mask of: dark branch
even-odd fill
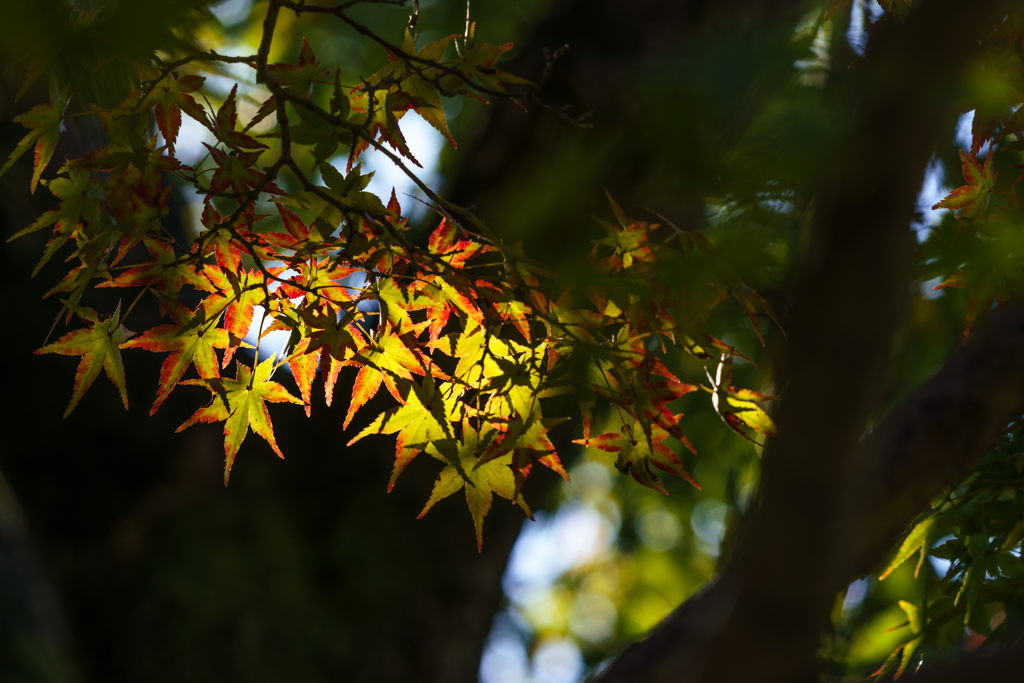
[[[943,369],[886,416],[864,443],[865,476],[849,512],[861,520],[852,539],[856,560],[855,576],[865,574],[875,569],[907,524],[946,486],[964,476],[1008,426],[1024,412],[1024,305],[1018,303],[994,314],[986,330],[974,334],[966,345],[953,354]]]

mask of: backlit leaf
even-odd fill
[[[186,381],[181,384],[204,386],[212,392],[211,402],[199,410],[175,431],[179,432],[197,423],[224,422],[224,446],[226,458],[224,480],[226,486],[237,453],[250,428],[265,440],[279,457],[284,457],[276,442],[270,416],[266,406],[266,402],[288,402],[302,405],[303,401],[293,396],[280,384],[270,379],[273,372],[275,358],[271,357],[256,366],[255,371],[242,363],[237,362],[235,379],[213,378]]]
[[[102,369],[118,390],[125,408],[128,408],[124,371],[119,348],[133,333],[120,324],[120,305],[112,316],[102,320],[92,309],[76,308],[75,313],[91,326],[87,329],[73,331],[58,340],[35,351],[36,354],[56,353],[63,355],[82,355],[81,360],[76,371],[73,396],[64,414],[65,418],[69,415]]]

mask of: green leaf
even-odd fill
[[[200,306],[195,315],[184,311],[175,323],[157,326],[124,344],[119,348],[139,348],[155,352],[169,352],[161,367],[158,392],[149,414],[154,414],[190,366],[194,365],[201,378],[210,379],[219,377],[217,356],[215,350],[228,348],[230,344],[227,331],[219,328],[210,329],[205,320],[204,309]],[[194,325],[186,321],[185,316],[192,317]]]
[[[1,176],[29,149],[35,144],[33,173],[29,191],[34,193],[43,171],[51,159],[62,128],[62,114],[67,102],[67,87],[55,102],[39,105],[27,112],[15,117],[14,121],[21,124],[30,131],[19,143],[9,156],[6,162],[0,169]]]
[[[403,405],[380,414],[376,419],[349,442],[349,446],[370,434],[398,434],[396,442],[396,458],[388,488],[389,492],[404,468],[432,442],[452,437],[452,430],[447,418],[441,396],[435,389],[433,379],[428,375],[422,386],[407,380],[397,382]]]
[[[879,576],[879,580],[883,580],[908,559],[916,552],[921,551],[921,562],[928,547],[928,542],[931,531],[936,521],[936,517],[929,517],[915,526],[908,535],[902,544],[896,556],[886,570]],[[921,565],[920,561],[916,570],[919,571]]]
[[[411,380],[413,374],[424,375],[433,370],[435,375],[443,375],[427,356],[420,352],[411,338],[394,332],[390,325],[385,324],[383,331],[378,341],[359,350],[346,364],[361,366],[354,383],[352,397],[343,428],[347,429],[357,411],[376,394],[382,383],[396,400],[403,402],[398,383],[404,380]]]
[[[96,232],[103,219],[100,188],[90,180],[89,174],[80,171],[70,170],[67,178],[57,177],[46,184],[52,194],[62,200],[59,206],[45,213],[29,226],[14,234],[8,241],[53,225],[54,232],[32,274],[34,276],[67,241],[82,221],[87,221]]]
[[[967,604],[964,623],[969,623],[977,606],[977,597],[983,585],[989,562],[987,537],[983,534],[976,534],[968,537],[967,544],[973,559],[967,569],[961,586],[954,601],[954,605],[959,605],[961,599],[965,599]]]
[[[899,679],[908,667],[914,660],[914,656],[917,650],[924,641],[924,634],[910,641],[903,646],[902,658],[899,667],[893,679]]]
[[[175,431],[179,432],[194,424],[224,421],[224,446],[226,455],[224,481],[227,485],[234,459],[250,428],[267,441],[278,457],[284,457],[276,442],[266,402],[287,402],[302,405],[302,400],[290,394],[285,387],[270,379],[274,369],[274,356],[256,365],[255,371],[237,361],[235,379],[215,378],[185,381],[181,384],[203,386],[212,392],[211,402],[199,410]]]
[[[119,349],[134,333],[120,324],[120,303],[112,316],[102,321],[93,309],[74,307],[74,312],[85,321],[91,323],[91,328],[71,332],[55,342],[36,350],[36,354],[56,353],[63,355],[82,355],[76,372],[73,396],[64,414],[65,418],[70,414],[102,369],[120,393],[124,407],[128,408],[123,365]]]
[[[712,393],[712,405],[727,426],[743,438],[758,445],[764,445],[756,440],[755,435],[774,436],[777,428],[767,412],[758,404],[773,401],[776,397],[745,389],[738,389],[731,384],[733,357],[724,357],[719,363],[714,378],[706,367],[704,368],[712,388],[703,387]]]
[[[525,502],[516,492],[515,480],[511,469],[512,455],[510,454],[479,464],[478,458],[483,452],[488,434],[481,435],[467,422],[463,422],[462,428],[463,436],[461,441],[451,439],[433,442],[426,446],[431,455],[449,463],[438,476],[430,497],[419,517],[423,517],[434,504],[464,488],[467,503],[474,522],[478,546],[478,550],[482,550],[483,522],[491,507],[494,493],[504,498],[515,501],[529,514]]]
[[[1001,550],[1006,550],[1011,548],[1018,544],[1024,537],[1024,519],[1016,521],[1007,538],[1001,546]]]
[[[900,655],[907,644],[902,644],[888,656],[880,668],[873,672],[872,677],[879,678],[895,669],[900,661]]]
[[[922,610],[912,603],[904,600],[900,600],[899,605],[907,615],[910,627],[914,634],[920,634],[924,625]]]

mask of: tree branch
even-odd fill
[[[1017,303],[993,315],[986,330],[975,334],[952,355],[944,367],[884,418],[863,443],[864,475],[850,509],[850,515],[861,520],[851,541],[856,563],[851,579],[875,570],[905,526],[944,488],[968,473],[988,448],[1024,410],[1024,305]]]

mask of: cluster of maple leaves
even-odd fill
[[[588,260],[600,283],[586,288],[585,301],[470,214],[424,189],[441,219],[424,246],[416,243],[394,192],[387,203],[365,189],[372,175],[362,173],[358,155],[372,146],[400,164],[416,162],[399,127],[403,115],[414,110],[454,145],[440,97],[506,95],[505,86],[529,84],[493,66],[512,44],[496,46],[475,39],[471,30],[416,48],[415,34],[408,29],[401,47],[385,43],[391,62],[355,87],[341,84],[340,70],[324,68],[304,39],[297,64],[267,64],[267,50],[243,59],[269,94],[249,121],[239,120],[237,85],[214,111],[204,90],[203,64],[229,59],[206,53],[134,64],[138,88],[116,107],[92,110],[105,131],[107,145],[62,165],[55,178],[43,179],[75,93],[55,88],[51,101],[15,118],[29,130],[1,171],[34,147],[33,193],[42,183],[60,203],[13,237],[53,229],[35,273],[68,244],[72,269],[47,295],[61,294],[66,323],[75,317],[85,325],[36,351],[81,356],[66,417],[103,369],[128,405],[121,350],[134,348],[165,354],[152,413],[179,384],[208,388],[211,400],[178,429],[202,422],[224,423],[225,481],[250,428],[280,456],[267,403],[295,403],[311,410],[312,385],[320,374],[330,406],[342,367],[357,368],[344,428],[383,387],[397,402],[352,438],[350,444],[372,434],[396,435],[395,461],[389,489],[409,462],[424,452],[444,465],[423,513],[439,500],[463,489],[481,542],[483,521],[496,494],[529,510],[520,490],[535,462],[568,477],[548,432],[567,418],[544,415],[542,399],[569,392],[579,395],[585,444],[617,455],[617,467],[645,485],[663,491],[658,470],[696,483],[670,445],[670,437],[692,451],[672,402],[701,387],[728,425],[747,439],[774,432],[761,404],[772,397],[731,386],[733,348],[699,330],[710,309],[731,295],[742,305],[759,336],[758,313],[771,313],[762,299],[733,277],[707,283],[712,294],[697,315],[682,316],[679,294],[658,285],[660,267],[684,263],[692,251],[712,252],[700,235],[679,232],[654,239],[659,226],[629,219],[612,200],[615,223],[607,223]],[[203,194],[202,230],[190,246],[183,245],[160,223],[168,210],[171,173]],[[238,356],[259,305],[273,322],[265,330],[291,333],[286,353],[250,364]],[[201,124],[215,140],[202,162],[188,167],[175,157],[184,115]],[[661,360],[667,342],[713,365],[707,385],[682,381]],[[101,315],[80,302],[90,287],[137,290],[126,310]],[[154,297],[166,322],[136,335],[124,324],[143,297]],[[617,411],[623,427],[618,432],[590,435],[594,413],[601,405]],[[276,13],[310,11],[306,6],[272,0],[264,26],[266,46],[273,36]],[[299,397],[273,378],[285,364],[292,371]],[[328,161],[347,149],[348,163],[344,173]],[[252,130],[269,117],[277,119],[264,134]],[[331,12],[349,22],[343,6]],[[234,361],[234,378],[221,374]]]

